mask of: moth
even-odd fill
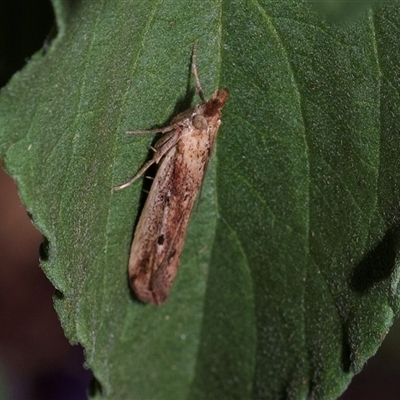
[[[201,100],[196,106],[175,116],[169,125],[160,129],[127,131],[127,134],[160,133],[164,135],[155,143],[153,157],[127,182],[112,189],[116,191],[124,189],[140,178],[151,165],[158,164],[158,168],[143,208],[135,231],[130,253],[129,266],[129,278],[131,286],[137,298],[143,302],[159,305],[166,301],[173,281],[177,273],[181,253],[183,248],[190,215],[198,192],[202,184],[208,163],[215,144],[217,134],[221,121],[221,112],[229,96],[229,89],[215,90],[210,99],[205,99],[196,67],[196,42],[193,46],[191,68],[195,79],[197,92]]]

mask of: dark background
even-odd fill
[[[41,270],[38,263],[41,235],[32,225],[23,206],[19,200],[16,187],[11,178],[0,168],[0,383],[0,393],[5,390],[7,400],[75,400],[86,399],[87,388],[92,377],[91,373],[83,368],[83,350],[78,346],[71,346],[64,335],[52,305],[52,296],[54,289]],[[42,48],[44,43],[50,39],[49,33],[56,34],[54,15],[49,0],[10,0],[0,2],[0,87],[4,86],[15,72],[23,68],[31,55]],[[400,335],[400,323],[393,328],[377,354],[368,363],[363,372],[356,376],[341,400],[360,400],[378,399],[388,400],[400,398],[400,344],[397,339]]]

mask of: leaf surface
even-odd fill
[[[336,398],[378,347],[398,312],[399,184],[399,35],[400,17],[397,1],[363,9],[343,25],[328,20],[311,3],[259,1],[216,1],[122,2],[53,0],[60,32],[45,54],[37,54],[10,82],[0,95],[0,149],[10,174],[17,180],[22,199],[47,240],[41,265],[56,288],[55,306],[68,339],[84,345],[88,364],[102,387],[91,396],[114,399],[210,399],[275,399]],[[178,112],[198,102],[190,72],[190,53],[194,40],[198,40],[198,68],[205,93],[209,95],[218,87],[229,87],[231,96],[226,106],[217,144],[198,205],[193,214],[178,275],[167,303],[159,307],[139,304],[129,291],[126,266],[134,227],[141,201],[140,183],[113,194],[111,188],[128,180],[146,159],[153,136],[125,136],[127,130],[162,126]]]

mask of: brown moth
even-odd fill
[[[209,100],[205,100],[196,68],[196,43],[192,53],[192,72],[195,78],[197,92],[202,102],[190,109],[177,115],[166,128],[148,130],[137,130],[126,132],[131,134],[152,133],[166,134],[155,145],[153,157],[126,183],[116,187],[112,190],[117,191],[125,188],[137,180],[154,162],[159,166],[138,222],[131,248],[129,263],[129,277],[132,288],[139,300],[146,303],[160,304],[166,301],[173,281],[176,275],[190,216],[196,196],[203,181],[207,165],[214,147],[217,134],[221,121],[221,111],[230,94],[227,88],[215,91]]]

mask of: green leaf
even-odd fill
[[[96,398],[123,399],[247,399],[334,399],[345,389],[351,378],[375,352],[398,313],[400,149],[399,1],[363,9],[348,23],[333,24],[307,2],[239,1],[92,1],[54,2],[60,32],[45,54],[38,53],[0,94],[0,150],[35,224],[47,238],[41,265],[56,288],[55,306],[68,339],[84,345],[88,364],[99,382],[91,395]],[[229,87],[231,95],[224,112],[218,141],[202,192],[201,200],[192,217],[180,268],[167,303],[159,307],[137,303],[128,288],[127,265],[131,239],[140,204],[141,184],[135,184],[120,192],[111,193],[111,188],[128,180],[145,161],[153,136],[125,136],[128,129],[144,129],[162,125],[179,111],[197,102],[190,73],[190,53],[194,40],[198,40],[198,69],[206,95],[219,87]]]

